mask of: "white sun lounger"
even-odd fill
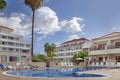
[[[99,67],[99,63],[95,63],[97,64],[94,66]]]
[[[104,65],[104,63],[102,61],[100,64],[100,67],[103,67]]]
[[[116,67],[120,67],[120,62],[117,62]]]

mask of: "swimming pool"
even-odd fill
[[[7,71],[5,74],[12,76],[17,76],[28,77],[32,78],[30,77],[35,78],[80,78],[93,77],[91,78],[96,77],[105,77],[105,75],[97,74],[91,74],[85,73],[85,71],[92,70],[95,68],[91,69],[93,68],[86,69],[72,68],[63,68],[61,69],[46,69],[32,70],[21,70],[11,71]],[[83,72],[81,74],[77,74],[76,72]]]

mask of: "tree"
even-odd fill
[[[80,58],[82,59],[78,61],[84,62],[84,58],[88,56],[88,52],[86,51],[80,51],[79,53],[75,54],[71,60],[73,62],[74,62],[78,59],[76,58]]]
[[[32,17],[32,38],[31,45],[32,43],[31,51],[31,55],[33,58],[34,46],[34,22],[35,14],[35,10],[36,10],[40,7],[42,6],[43,2],[43,0],[24,0],[24,3],[31,8],[33,14]]]
[[[45,62],[46,60],[46,56],[41,54],[38,54],[40,55],[35,56],[32,61],[35,62]]]
[[[5,0],[0,0],[0,11],[1,11],[5,8],[7,4]]]
[[[54,51],[55,45],[56,44],[50,44],[47,42],[44,46],[45,49],[44,49],[47,55],[50,59],[54,59],[53,58],[55,55]]]

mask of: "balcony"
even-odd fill
[[[89,55],[99,55],[106,54],[108,52],[105,50],[93,50],[95,51],[90,51]]]
[[[111,47],[107,47],[107,49],[113,49],[120,48],[120,46],[109,46]]]
[[[102,50],[105,50],[105,48],[91,48],[90,51]]]
[[[119,48],[115,48],[107,49],[107,53],[110,54],[120,54],[120,46]]]
[[[79,50],[69,50],[56,52],[54,52],[58,54],[63,53],[70,53],[82,51],[82,49],[77,49]]]
[[[25,55],[28,56],[26,55],[30,56],[32,54],[30,52],[24,53],[23,52],[11,51],[5,50],[7,51],[0,51],[0,54],[3,55],[17,55],[15,56]]]
[[[32,48],[30,47],[25,47],[27,46],[22,47],[20,46],[8,45],[7,44],[5,45],[0,44],[0,47],[4,47],[11,48],[15,48],[16,50],[16,48],[29,50]]]
[[[96,55],[109,54],[116,54],[120,53],[120,46],[109,46],[105,49],[106,48],[101,49],[97,48],[93,49],[90,50],[90,55]]]
[[[74,56],[56,56],[53,58],[72,58]]]

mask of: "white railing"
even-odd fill
[[[63,51],[55,52],[56,54],[67,53],[78,52],[83,50],[81,49],[77,50],[69,50]]]
[[[23,49],[30,50],[32,48],[30,47],[21,47],[9,45],[0,45],[0,47],[4,47],[17,49]]]
[[[89,55],[95,55],[106,54],[106,50],[98,50],[94,51],[90,51]]]
[[[108,54],[114,54],[112,53],[116,54],[120,53],[120,48],[116,48],[112,49],[100,50],[90,51],[90,54],[88,55],[96,55],[105,54],[103,55]]]

